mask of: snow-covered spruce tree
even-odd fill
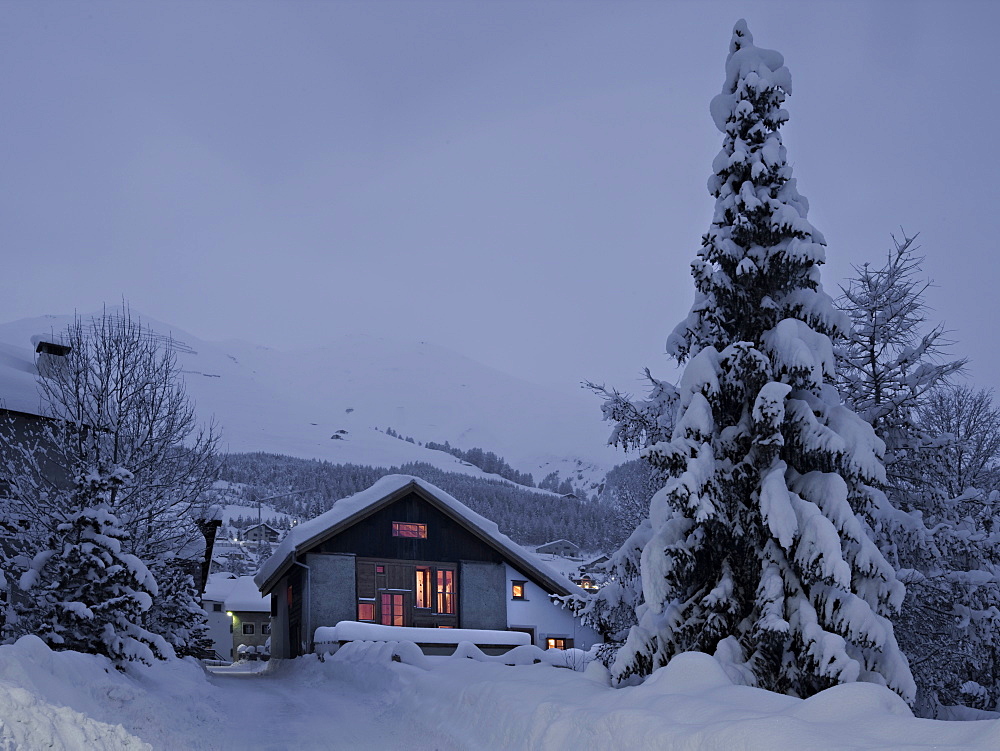
[[[75,478],[75,510],[50,536],[47,549],[38,552],[20,579],[20,588],[27,596],[18,598],[14,605],[20,610],[17,625],[20,632],[36,634],[53,648],[105,655],[118,664],[136,660],[146,663],[173,655],[170,647],[162,638],[141,627],[142,614],[149,609],[157,590],[156,582],[144,564],[135,556],[122,550],[127,535],[111,511],[109,500],[114,489],[122,487],[132,475],[119,467],[81,468]]]
[[[643,602],[640,556],[651,535],[648,497],[641,486],[634,494],[642,496],[626,509],[624,522],[632,531],[606,564],[607,580],[597,593],[579,596],[573,595],[560,598],[562,603],[602,636],[604,643],[599,650],[599,658],[609,666],[636,621],[636,610]],[[650,384],[648,399],[636,400],[615,390],[591,383],[584,384],[604,399],[603,410],[604,418],[615,425],[608,444],[628,451],[649,447],[668,439],[671,434],[678,393],[672,384],[655,378],[646,368],[645,375]],[[640,472],[640,486],[656,482],[661,472],[650,465],[649,472]],[[612,473],[608,473],[608,483],[613,482]],[[617,507],[621,499],[612,499]]]
[[[158,593],[148,611],[143,614],[143,625],[148,631],[161,636],[173,649],[175,654],[180,657],[189,656],[202,657],[213,652],[213,643],[208,633],[208,624],[206,615],[200,604],[200,593],[192,575],[178,559],[159,557],[149,568],[156,581]]]
[[[651,673],[679,652],[694,650],[717,654],[752,685],[804,697],[838,683],[862,680],[887,685],[910,702],[916,689],[887,615],[899,607],[905,593],[892,568],[872,542],[868,522],[888,502],[871,485],[884,482],[880,443],[870,426],[842,404],[833,383],[835,367],[831,337],[843,335],[850,324],[820,287],[819,266],[824,261],[825,241],[806,219],[808,202],[798,194],[778,131],[788,118],[782,104],[792,85],[780,53],[755,47],[744,20],[734,26],[723,92],[712,101],[711,113],[725,140],[708,186],[717,203],[712,224],[692,269],[697,293],[690,313],[669,338],[668,351],[685,365],[672,440],[651,446],[644,454],[672,477],[653,499],[650,514],[652,535],[640,558],[644,603],[611,671],[618,681]]]

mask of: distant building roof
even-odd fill
[[[236,584],[238,577],[232,573],[226,572],[217,572],[209,575],[205,590],[202,596],[203,601],[205,600],[217,602],[224,602]]]
[[[280,530],[269,524],[265,522],[255,524],[246,528],[244,534],[249,531],[255,529],[262,528],[266,528],[279,534],[281,530]]]
[[[41,401],[37,386],[38,373],[34,360],[32,349],[27,346],[19,347],[0,342],[0,408],[35,415],[43,415]]]
[[[573,548],[578,550],[579,546],[571,541],[563,539],[560,539],[552,541],[543,544],[536,547],[536,551],[546,547],[565,546],[569,546]]]
[[[67,356],[72,349],[69,345],[38,339],[35,348],[35,352],[39,354],[46,354],[58,356]]]

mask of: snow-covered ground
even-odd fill
[[[1000,749],[1000,721],[950,722],[916,719],[892,692],[867,683],[836,687],[805,701],[731,684],[714,658],[699,654],[683,655],[639,686],[612,690],[599,664],[580,673],[543,664],[511,666],[462,658],[407,659],[411,651],[388,644],[356,644],[321,662],[313,656],[281,663],[246,663],[205,673],[194,661],[176,661],[117,672],[101,658],[73,653],[52,653],[35,637],[24,637],[16,645],[0,647],[0,750],[40,749],[261,749],[456,749],[792,749]],[[405,656],[402,662],[392,662],[393,650]]]

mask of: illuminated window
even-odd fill
[[[517,600],[526,600],[525,592],[526,594],[525,586],[527,581],[520,581],[514,580],[511,585],[511,598]]]
[[[377,574],[381,574],[385,572],[385,569],[383,565],[377,565],[376,568],[376,572]]]
[[[375,619],[375,601],[362,601],[358,603],[358,621],[369,621],[373,622]]]
[[[420,608],[431,608],[433,604],[432,581],[430,568],[426,567],[417,567],[416,571],[415,594],[415,607]]]
[[[436,582],[437,596],[437,612],[441,614],[455,614],[454,591],[454,571],[440,568],[437,572]]]
[[[395,626],[404,626],[404,616],[403,609],[404,598],[403,594],[389,593],[383,593],[381,596],[381,624]]]
[[[392,524],[392,536],[397,537],[418,538],[423,539],[427,539],[427,525],[422,523],[414,523],[393,521]]]
[[[242,623],[242,633],[245,635],[253,635],[255,632],[255,627],[253,623]]]
[[[572,648],[573,640],[569,638],[559,637],[550,637],[546,639],[546,649],[563,649]]]

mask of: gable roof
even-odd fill
[[[537,546],[536,550],[545,547],[554,546],[562,544],[564,545],[568,545],[579,550],[579,546],[571,541],[561,538],[561,539],[550,541],[541,545]]]
[[[387,475],[365,490],[336,502],[330,510],[311,520],[292,528],[275,550],[272,556],[264,562],[255,578],[255,582],[262,592],[269,593],[293,563],[294,559],[371,515],[380,509],[402,498],[412,492],[455,521],[472,534],[496,550],[508,562],[554,594],[564,595],[583,592],[566,577],[501,533],[495,523],[476,513],[444,491],[423,479],[407,475]]]
[[[270,612],[270,598],[261,595],[251,576],[241,576],[235,580],[232,587],[224,599],[224,607],[227,612]]]
[[[258,528],[263,529],[265,528],[280,534],[281,530],[265,522],[260,522],[262,523],[255,524],[248,527],[244,530],[244,535],[250,531]]]

